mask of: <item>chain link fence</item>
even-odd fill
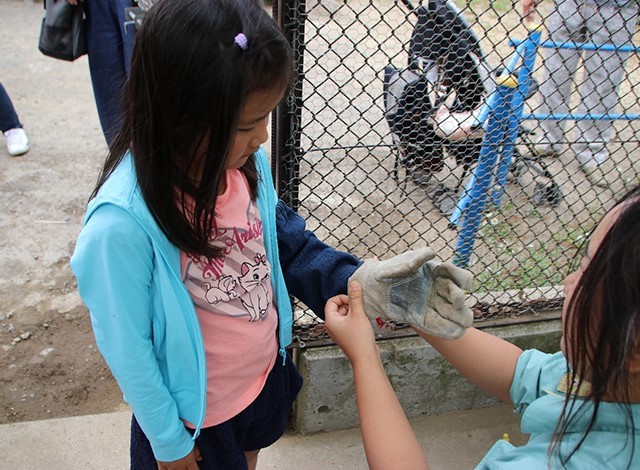
[[[537,7],[539,29],[523,19],[521,2],[474,0],[393,1],[389,0],[274,0],[273,12],[294,46],[299,74],[292,96],[274,115],[273,152],[280,196],[300,213],[322,241],[363,258],[376,256],[382,259],[426,245],[435,249],[442,260],[453,260],[475,273],[472,301],[477,322],[558,308],[562,303],[562,283],[592,228],[618,197],[639,180],[638,143],[638,55],[632,43],[637,14],[636,2],[612,10],[625,10],[625,18],[611,18],[610,10],[589,0],[542,0]],[[321,344],[326,336],[321,324],[301,303],[297,305],[296,331],[300,345]],[[491,101],[505,85],[515,87],[514,97],[499,116]],[[502,141],[488,145],[491,119],[503,128]],[[519,43],[534,40],[527,64]],[[488,186],[478,188],[479,166],[489,175]],[[467,199],[473,190],[482,196],[481,204]],[[476,225],[466,226],[474,209],[479,215]],[[567,26],[573,36],[562,38],[563,25]],[[504,81],[508,74],[516,80],[515,86]]]

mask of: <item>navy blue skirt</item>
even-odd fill
[[[218,425],[202,429],[196,441],[203,458],[198,467],[203,470],[247,470],[247,463],[243,452],[262,449],[272,444],[280,438],[286,429],[290,409],[302,385],[302,379],[288,352],[284,366],[281,357],[278,357],[261,393],[245,410],[229,420]],[[157,470],[157,463],[148,440],[133,415],[131,429],[131,442],[130,453],[132,470]]]

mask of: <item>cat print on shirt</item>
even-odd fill
[[[241,276],[238,277],[238,281],[247,294],[240,299],[250,316],[250,321],[257,321],[263,319],[268,312],[270,301],[268,292],[265,285],[269,280],[269,271],[267,266],[266,257],[257,253],[254,259],[255,264],[243,263],[241,267]]]
[[[236,289],[238,283],[231,275],[223,275],[216,281],[203,283],[202,286],[206,291],[205,297],[208,303],[215,305],[221,302],[226,302],[239,296]]]
[[[208,260],[203,257],[183,253],[182,269],[183,280],[196,306],[215,314],[246,319],[250,322],[257,322],[265,319],[273,308],[269,263],[266,257],[261,220],[255,202],[248,201],[246,210],[236,213],[237,218],[227,225],[217,227],[212,242],[224,249],[221,257]]]

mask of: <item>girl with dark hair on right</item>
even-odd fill
[[[522,350],[513,344],[471,327],[458,339],[444,339],[416,330],[460,372],[479,387],[513,406],[521,416],[522,432],[532,435],[525,446],[515,447],[505,440],[498,441],[476,467],[480,469],[543,469],[547,468],[602,469],[640,468],[640,309],[640,186],[630,192],[604,216],[586,244],[580,266],[564,281],[563,334],[560,353],[548,354],[535,350]],[[325,326],[352,363],[364,445],[370,468],[424,469],[428,466],[424,456],[384,372],[371,328],[364,312],[363,299],[367,294],[357,282],[349,285],[349,296],[337,296],[329,300],[325,309]]]

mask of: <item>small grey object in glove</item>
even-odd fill
[[[465,304],[465,294],[463,290],[471,287],[473,276],[469,271],[457,267],[449,263],[440,263],[433,260],[435,253],[430,247],[403,253],[385,261],[369,260],[364,262],[348,280],[358,280],[362,284],[364,304],[367,315],[375,326],[376,318],[406,323],[430,334],[450,339],[460,338],[473,322],[473,313]]]

